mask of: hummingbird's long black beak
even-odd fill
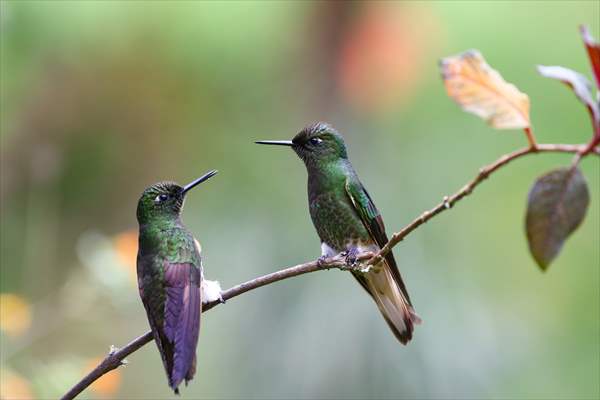
[[[218,173],[218,171],[216,170],[211,170],[202,176],[193,181],[186,185],[183,189],[182,194],[185,194],[191,189],[203,182],[209,179]]]
[[[271,140],[265,140],[261,141],[257,141],[254,143],[258,144],[275,145],[283,146],[287,146],[291,147],[295,145],[294,144],[292,141],[286,140],[277,141]]]

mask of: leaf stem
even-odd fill
[[[524,130],[528,140],[529,146],[532,149],[536,149],[537,147],[537,143],[531,127],[525,127]]]

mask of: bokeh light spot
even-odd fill
[[[117,369],[107,373],[90,385],[90,389],[96,394],[102,397],[112,397],[119,389],[122,380],[121,371]],[[93,370],[96,366],[102,362],[103,358],[97,357],[86,363],[84,373],[86,374]]]
[[[0,294],[0,330],[12,336],[18,336],[24,333],[31,326],[31,307],[27,300],[15,294],[8,293]]]

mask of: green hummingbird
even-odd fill
[[[219,283],[204,280],[200,245],[189,230],[183,225],[180,215],[183,207],[185,197],[188,191],[215,175],[218,171],[212,170],[189,184],[182,187],[173,182],[159,182],[145,189],[139,200],[137,208],[137,218],[139,225],[139,245],[137,259],[137,269],[139,293],[146,311],[150,326],[167,374],[169,386],[178,394],[178,387],[184,379],[186,383],[193,378],[196,368],[196,349],[199,333],[202,304],[221,298]]]
[[[355,264],[357,254],[366,251],[376,252],[388,242],[382,218],[368,193],[360,181],[348,158],[345,143],[341,134],[328,124],[320,122],[305,127],[290,141],[257,141],[258,144],[290,146],[304,163],[308,173],[308,198],[310,215],[321,242],[321,260],[342,253],[346,256],[347,263]],[[365,272],[354,270],[352,274],[373,299],[394,334],[402,344],[406,344],[412,337],[414,325],[422,322],[413,308],[406,288],[399,273],[393,254],[389,251],[384,261]]]

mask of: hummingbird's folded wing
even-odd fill
[[[377,244],[381,248],[388,242],[388,238],[385,229],[383,220],[380,214],[367,191],[358,179],[347,179],[345,187],[348,195],[354,207],[371,237]],[[390,271],[403,293],[409,304],[411,304],[409,295],[404,283],[400,275],[393,253],[391,251],[386,254],[385,259],[390,267]]]
[[[164,310],[164,334],[172,346],[173,350],[170,375],[171,388],[176,389],[183,379],[187,381],[191,379],[195,372],[195,357],[200,325],[201,303],[201,277],[199,269],[191,263],[170,263],[166,262],[164,272],[166,298]]]
[[[366,273],[353,272],[354,276],[372,297],[392,331],[401,343],[406,344],[411,340],[414,327],[414,324],[420,323],[420,319],[414,311],[410,302],[407,291],[396,264],[393,254],[389,252],[386,256],[381,269],[370,271]],[[367,192],[358,180],[350,178],[346,182],[346,191],[356,211],[373,240],[380,247],[384,246],[388,240],[385,231],[382,218]]]

